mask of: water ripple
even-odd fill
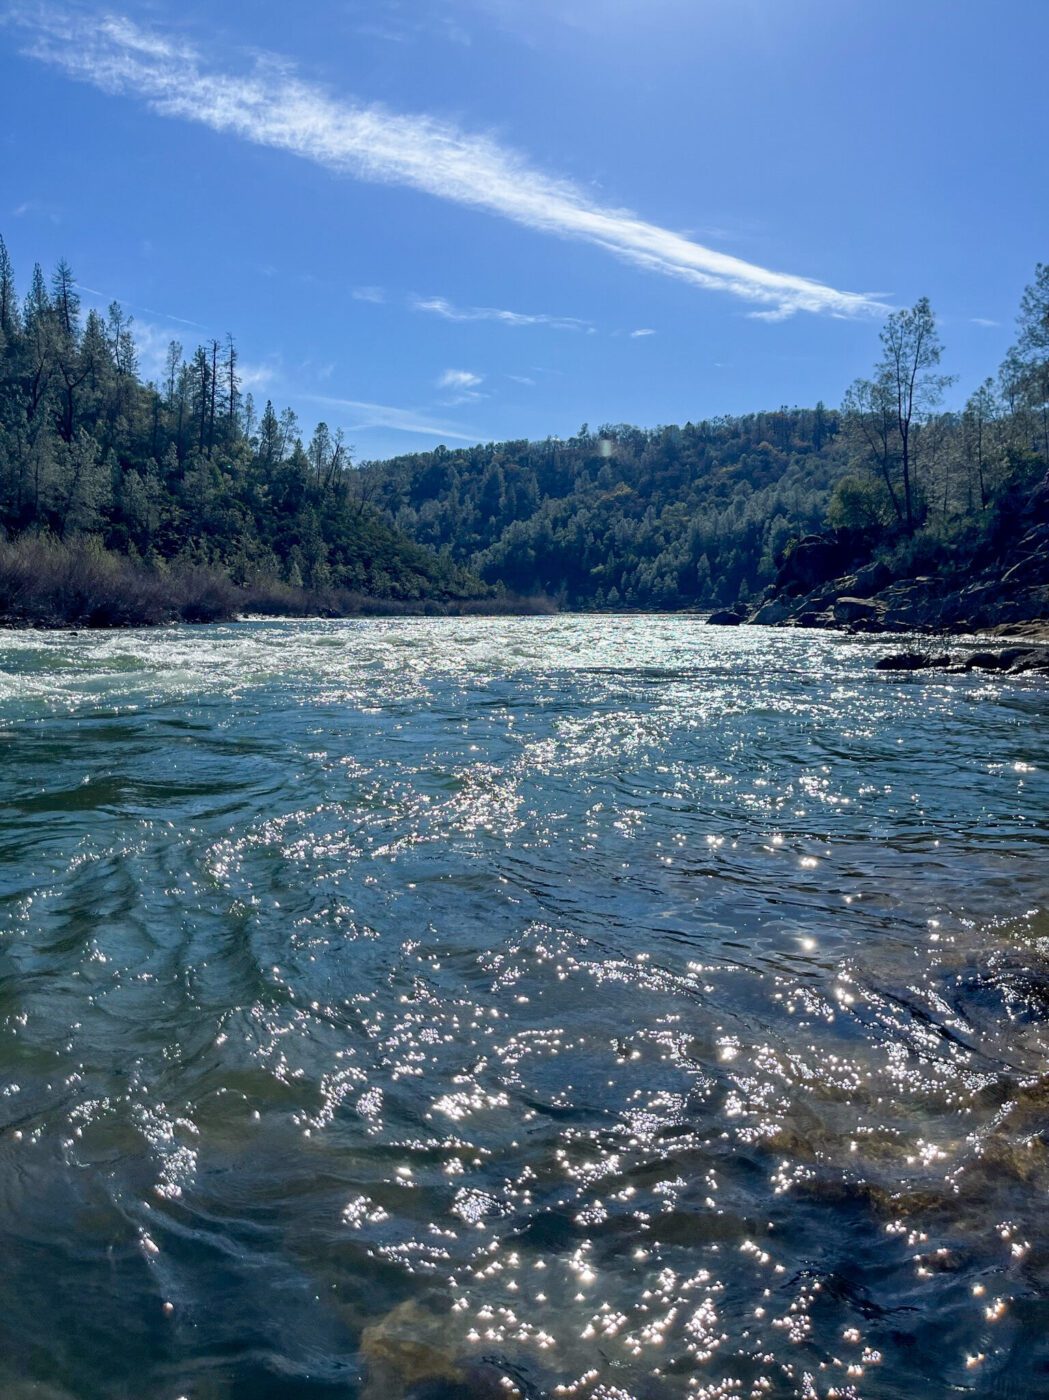
[[[6,1267],[0,1289],[0,1391],[14,1397],[325,1397],[579,1396],[607,1400],[1041,1394],[1048,1371],[1049,1258],[1040,1227],[1049,1179],[1049,958],[1046,693],[1034,681],[873,673],[870,640],[703,627],[689,618],[281,624],[0,639],[0,1215]]]

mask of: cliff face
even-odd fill
[[[945,554],[936,572],[900,577],[888,563],[871,559],[870,540],[850,531],[810,536],[799,541],[784,561],[774,584],[748,618],[749,623],[837,629],[855,632],[932,632],[961,633],[995,631],[1019,634],[1049,633],[1049,480],[1047,476],[998,546],[963,560]]]

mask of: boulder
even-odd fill
[[[983,670],[1015,674],[1049,671],[1049,646],[1012,646],[993,651],[975,652],[966,657],[963,664],[966,671]]]
[[[1021,668],[1025,671],[1043,674],[1049,674],[1049,649],[1041,649],[1038,653],[1026,659]]]
[[[844,574],[862,551],[862,537],[854,532],[844,530],[821,535],[810,535],[799,540],[786,552],[776,580],[776,590],[795,594],[803,594]]]
[[[1049,671],[1049,647],[1004,647],[999,651],[974,651],[965,660],[965,671],[1007,671],[1013,677],[1028,671]]]
[[[775,598],[762,604],[749,619],[751,623],[761,625],[780,625],[791,615],[792,609],[790,605],[785,599]]]
[[[853,596],[844,596],[836,599],[833,604],[833,614],[836,621],[843,624],[864,623],[879,623],[885,610],[885,604],[875,600]]]
[[[965,658],[964,666],[967,671],[978,669],[983,670],[997,671],[1003,669],[1000,652],[985,651],[973,653]]]
[[[743,623],[745,619],[745,614],[734,609],[724,609],[712,613],[707,619],[708,625],[727,626],[737,626]]]
[[[875,669],[890,671],[912,671],[935,668],[944,668],[950,665],[950,657],[946,654],[935,655],[919,652],[903,652],[892,654],[875,662]]]
[[[1049,583],[1049,552],[1026,554],[1003,574],[1001,582],[1003,588],[1024,587]]]
[[[892,573],[888,566],[881,562],[874,562],[857,571],[853,578],[851,592],[857,597],[868,598],[884,589],[892,580]]]
[[[1003,648],[998,654],[1001,669],[1012,669],[1022,662],[1026,662],[1036,649],[1028,646],[1015,646]]]
[[[883,621],[895,629],[938,629],[944,621],[944,605],[932,580],[917,579],[893,584],[882,592],[879,599],[884,605]]]

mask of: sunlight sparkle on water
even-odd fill
[[[726,637],[689,619],[273,624],[68,639],[13,634],[0,645],[0,716],[13,757],[2,780],[8,855],[0,906],[1,1188],[16,1224],[3,1300],[7,1319],[44,1354],[56,1331],[85,1336],[78,1374],[171,1393],[233,1395],[226,1357],[246,1357],[235,1384],[264,1393],[269,1363],[252,1359],[261,1318],[287,1383],[317,1394],[381,1373],[408,1396],[418,1367],[471,1393],[575,1395],[593,1400],[789,1395],[877,1400],[938,1385],[1030,1390],[1049,1354],[1017,1321],[1045,1299],[1040,1207],[1049,1179],[1042,1141],[1049,1005],[1044,697],[1032,689],[957,677],[884,683],[864,641],[749,630]],[[27,1305],[26,1279],[60,1258],[70,1280],[45,1318]],[[50,1391],[77,1393],[56,1352]]]

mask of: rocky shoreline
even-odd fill
[[[975,635],[1049,642],[1049,521],[1029,527],[1010,547],[1006,558],[987,562],[983,568],[946,567],[937,574],[897,577],[886,563],[876,560],[856,567],[857,541],[844,533],[810,536],[798,541],[784,561],[775,582],[755,607],[726,609],[712,614],[707,621],[714,625],[763,625],[840,630],[848,633],[905,634],[921,633],[940,637]]]

